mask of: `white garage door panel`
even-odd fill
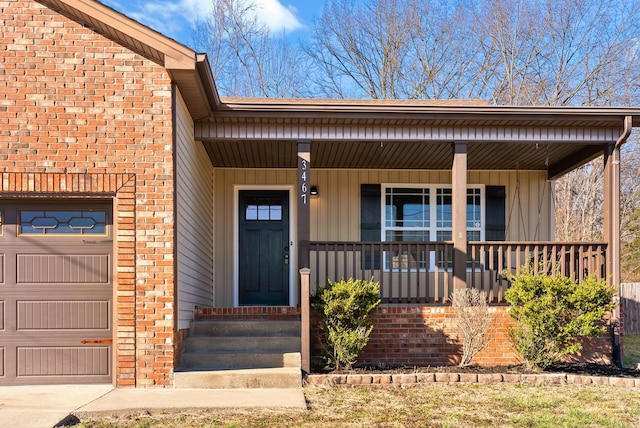
[[[113,335],[112,244],[111,204],[102,202],[89,203],[68,201],[64,203],[54,203],[50,201],[0,201],[0,247],[2,251],[0,260],[0,385],[83,383],[111,383],[113,360],[112,341]]]

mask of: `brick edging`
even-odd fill
[[[631,388],[640,387],[640,378],[628,378],[556,373],[550,374],[503,374],[497,373],[491,374],[455,373],[417,373],[413,374],[312,374],[305,376],[304,386],[350,386],[361,385],[402,386],[437,383],[444,384],[497,384],[501,383],[514,384],[522,383],[528,385],[540,386],[570,384],[579,385],[607,385]]]

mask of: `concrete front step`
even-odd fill
[[[183,353],[181,357],[181,370],[218,370],[239,369],[262,368],[301,368],[301,352],[244,352],[236,353],[232,352],[214,353]]]
[[[218,320],[214,321],[195,321],[191,323],[190,332],[190,336],[209,336],[256,337],[276,337],[283,336],[300,337],[300,321],[278,320]]]
[[[184,353],[203,353],[240,352],[299,352],[301,348],[300,336],[282,336],[266,337],[260,336],[256,337],[240,336],[190,336],[185,339]]]
[[[255,369],[235,370],[198,371],[178,372],[174,372],[174,384],[176,388],[192,388],[215,389],[242,388],[300,388],[302,385],[302,374],[300,368],[288,368],[281,368]]]

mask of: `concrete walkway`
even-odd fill
[[[94,414],[118,414],[148,411],[214,408],[293,408],[306,409],[305,399],[301,388],[295,389],[230,389],[222,390],[200,389],[115,389],[109,385],[61,385],[59,386],[16,386],[0,387],[0,427],[51,428],[72,414],[83,416]]]

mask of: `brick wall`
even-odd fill
[[[117,386],[168,386],[172,384],[174,324],[173,218],[172,90],[170,79],[164,68],[34,1],[0,1],[0,175],[0,197],[105,197],[113,199],[115,239],[115,289],[114,342],[116,378]]]
[[[389,367],[406,366],[430,366],[455,365],[459,362],[461,337],[455,326],[453,310],[450,306],[390,305],[382,305],[376,309],[374,317],[374,327],[367,346],[356,364],[360,365]],[[473,359],[473,364],[484,366],[516,365],[522,362],[511,346],[508,332],[513,323],[506,306],[491,306],[489,310],[492,318],[488,332],[490,343]],[[585,342],[584,351],[578,359],[589,361],[609,360],[612,352],[610,333],[606,332],[601,337]],[[312,322],[312,353],[315,362],[321,353],[320,343],[321,336],[317,316]]]

